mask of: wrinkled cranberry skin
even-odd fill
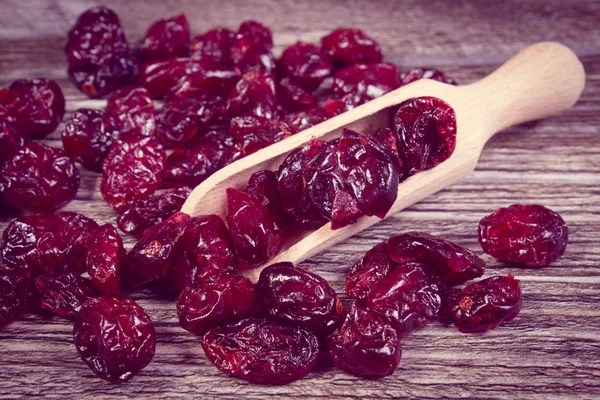
[[[327,120],[330,118],[329,113],[321,107],[316,107],[311,109],[287,114],[283,119],[283,123],[282,128],[287,132],[292,135],[300,132]]]
[[[41,138],[54,131],[61,121],[65,112],[65,100],[61,89],[54,81],[46,79],[33,79],[31,80],[18,80],[13,82],[9,88],[0,90],[0,119],[7,123],[22,136],[34,138]]]
[[[555,261],[564,254],[568,240],[568,227],[560,215],[541,205],[526,205],[516,204],[505,208],[501,208],[480,221],[478,231],[479,241],[483,250],[499,260],[506,262],[511,262],[533,267],[546,266]]]
[[[241,144],[241,151],[244,156],[251,154],[259,150],[284,139],[290,135],[277,120],[270,119],[252,114],[245,114],[231,119],[230,124],[230,133],[236,143]]]
[[[353,103],[352,95],[344,95],[341,99],[327,98],[323,105],[323,109],[332,117],[342,114],[351,109],[355,108],[356,104]]]
[[[135,84],[135,78],[138,73],[138,66],[136,56],[131,53],[125,53],[115,57],[111,58],[106,63],[96,67],[92,67],[88,70],[69,70],[69,76],[71,80],[78,88],[78,89],[91,98],[103,97],[121,87],[129,85]]]
[[[378,283],[387,276],[390,271],[395,267],[389,256],[387,249],[387,242],[384,241],[366,252],[365,256],[357,262],[348,270],[346,278],[346,292],[348,297],[359,300],[365,300],[369,294]]]
[[[421,232],[410,232],[391,236],[387,242],[389,257],[395,262],[399,264],[416,262],[429,264],[448,284],[461,283],[482,276],[485,269],[485,262],[469,250],[453,242]]]
[[[340,28],[333,31],[329,34],[321,39],[321,47],[326,52],[337,67],[349,66],[355,64],[381,63],[383,56],[379,44],[365,34],[362,30],[344,28]]]
[[[281,67],[285,75],[302,88],[308,92],[312,92],[318,88],[325,78],[329,77],[332,73],[333,67],[327,55],[316,46],[312,44],[299,42],[287,48],[282,54],[280,61]]]
[[[185,288],[179,297],[177,304],[177,310],[179,318],[179,323],[182,328],[194,334],[202,334],[215,325],[236,321],[249,313],[255,301],[254,286],[249,279],[237,274],[222,274],[210,280],[204,280],[191,287]]]
[[[280,196],[277,187],[277,178],[275,173],[271,171],[266,170],[257,172],[251,175],[247,185],[247,193],[261,203],[264,209],[272,218],[275,224],[275,229],[282,232],[284,234],[289,233],[293,222],[290,215],[286,213],[282,206]]]
[[[140,45],[139,53],[142,61],[147,61],[162,60],[177,57],[183,57],[187,56],[189,51],[190,37],[189,24],[185,15],[181,14],[172,18],[158,20],[151,25]]]
[[[142,139],[128,138],[121,140],[113,145],[103,165],[103,173],[100,190],[106,202],[118,212],[124,212],[132,202],[150,197],[161,180],[166,157],[165,151],[161,143],[152,137]]]
[[[74,199],[80,184],[79,170],[64,150],[50,147],[37,143],[29,143],[7,159],[0,169],[0,192],[8,203],[19,209],[32,212],[47,211],[54,211],[64,206]]]
[[[191,57],[207,61],[228,65],[232,63],[231,54],[231,49],[235,33],[230,30],[223,28],[216,28],[194,38],[190,46]]]
[[[384,63],[363,65],[359,64],[344,68],[335,74],[332,88],[334,95],[338,98],[343,98],[349,96],[347,100],[350,104],[357,105],[363,104],[367,102],[383,95],[401,86],[402,82],[399,74],[396,68],[393,64]]]
[[[457,85],[455,80],[447,76],[439,70],[431,68],[413,68],[408,71],[402,75],[402,79],[403,85],[405,85],[421,79],[428,79],[437,81],[453,85]]]
[[[398,149],[398,138],[393,130],[389,128],[381,128],[373,133],[373,138],[387,149],[392,157],[393,162],[399,177],[400,182],[406,178],[405,168]]]
[[[117,217],[117,223],[120,230],[125,233],[135,237],[140,237],[146,229],[161,222],[180,210],[192,190],[187,187],[181,187],[150,198],[136,201],[123,213]]]
[[[19,149],[24,146],[28,142],[28,138],[27,138],[16,131],[8,122],[4,121],[0,121],[0,165],[6,161],[9,158]]]
[[[329,349],[334,365],[340,369],[356,376],[368,378],[381,378],[393,374],[401,359],[401,343],[395,330],[388,324],[382,321],[374,314],[355,301],[340,330],[329,340]]]
[[[272,258],[279,253],[283,245],[283,239],[280,233],[277,232],[272,218],[264,208],[260,202],[244,192],[231,188],[227,188],[227,215],[226,220],[239,256],[251,265],[259,264]]]
[[[70,212],[62,212],[57,214],[66,225],[62,233],[63,239],[67,246],[67,251],[65,265],[68,267],[67,270],[76,274],[80,274],[85,271],[85,258],[88,236],[99,226],[95,221],[83,215]]]
[[[279,81],[277,89],[277,97],[278,101],[286,111],[290,112],[301,111],[311,109],[317,107],[317,98],[309,93],[286,77]]]
[[[107,131],[104,124],[104,112],[92,109],[79,109],[66,121],[64,130],[62,133],[62,141],[64,149],[71,159],[82,164],[83,167],[97,172],[102,172],[102,163],[114,141],[111,132]]]
[[[295,327],[278,324],[262,318],[247,318],[238,322],[213,328],[206,333],[202,339],[202,346],[209,361],[222,371],[229,374],[255,383],[279,385],[289,383],[307,375],[316,365],[319,348],[317,337],[308,331]]]
[[[257,285],[257,290],[261,304],[269,317],[284,323],[291,323],[311,331],[319,335],[326,336],[332,333],[337,329],[343,310],[341,302],[334,291],[325,279],[304,269],[296,267],[290,262],[280,262],[267,267],[261,273]]]
[[[73,330],[74,344],[83,360],[97,376],[114,383],[120,383],[129,380],[150,363],[154,355],[156,344],[156,333],[152,321],[142,308],[131,299],[102,296],[86,301],[76,319]]]
[[[400,338],[436,319],[440,311],[442,303],[443,285],[442,281],[426,264],[418,263],[406,263],[398,266],[377,284],[369,294],[365,304],[367,308],[389,323],[397,332]]]
[[[272,34],[269,28],[255,21],[245,21],[240,26],[234,38],[231,50],[231,55],[233,60],[236,64],[249,54],[272,50],[273,45]]]
[[[508,276],[494,276],[472,284],[466,287],[449,301],[449,307],[451,311],[455,326],[463,333],[480,333],[494,329],[503,323],[513,320],[520,311],[522,304],[522,295],[519,281],[509,274]]]
[[[273,74],[256,71],[252,71],[243,75],[232,90],[227,99],[226,111],[229,116],[236,116],[248,113],[252,113],[258,116],[270,119],[277,115],[278,109],[275,81]]]
[[[37,304],[37,300],[34,294],[34,280],[25,276],[17,271],[6,271],[4,270],[0,272],[0,327],[8,324],[20,318],[24,315],[33,310]]]
[[[120,275],[121,263],[125,257],[125,251],[122,239],[118,234],[115,228],[110,224],[105,224],[92,231],[88,236],[86,258],[87,271],[90,277],[91,283],[105,293],[115,295],[119,295],[121,291]]]
[[[71,273],[67,273],[52,277],[43,276],[36,279],[36,287],[40,300],[41,308],[58,316],[70,319],[74,319],[79,312],[83,304],[89,299],[98,295],[99,291],[91,284],[90,280]]]
[[[240,60],[235,64],[236,66],[241,72],[243,74],[253,71],[268,73],[275,73],[277,68],[275,58],[271,52],[266,50],[248,53]]]
[[[397,145],[400,157],[408,174],[413,174],[420,171],[432,168],[449,158],[455,149],[456,141],[456,118],[454,110],[443,100],[433,97],[419,97],[405,102],[400,105],[394,117],[394,129],[398,137]]]
[[[155,110],[149,93],[145,88],[136,86],[130,86],[116,91],[110,98],[105,109],[105,128],[116,138],[138,137],[153,136],[155,129]]]

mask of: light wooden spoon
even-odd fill
[[[513,125],[549,116],[567,109],[577,101],[584,87],[585,76],[582,64],[571,50],[559,43],[543,42],[528,47],[516,55],[489,76],[475,83],[464,86],[454,86],[423,79],[405,86],[244,158],[215,173],[194,189],[181,209],[192,216],[216,214],[224,218],[226,211],[226,189],[230,187],[244,190],[249,177],[255,172],[262,170],[276,170],[288,153],[306,143],[313,137],[324,140],[330,140],[339,137],[342,128],[346,127],[362,133],[370,133],[381,127],[390,127],[392,119],[398,105],[408,99],[421,96],[434,96],[442,99],[451,105],[455,111],[457,122],[457,139],[455,151],[449,159],[432,169],[420,172],[400,183],[397,199],[387,215],[391,215],[450,185],[471,172],[475,167],[484,145],[495,133]],[[292,239],[275,259],[248,272],[248,276],[256,281],[261,270],[268,265],[282,261],[289,261],[296,264],[365,229],[380,221],[378,217],[361,217],[356,224],[332,231],[329,223],[317,230]]]

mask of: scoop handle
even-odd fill
[[[525,48],[487,77],[468,87],[479,94],[480,107],[484,108],[487,116],[488,129],[484,129],[487,135],[486,140],[498,131],[513,125],[546,117],[568,109],[579,99],[585,84],[585,72],[582,64],[574,52],[564,45],[554,42],[540,42]]]

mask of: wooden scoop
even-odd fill
[[[453,86],[434,81],[423,79],[402,87],[372,101],[259,151],[218,171],[194,189],[181,209],[192,216],[216,214],[224,218],[226,211],[226,189],[230,187],[244,190],[250,175],[261,170],[276,170],[287,155],[293,150],[305,144],[313,137],[324,140],[331,140],[340,136],[342,128],[346,127],[362,133],[371,133],[382,127],[389,127],[398,105],[407,99],[423,96],[434,96],[442,99],[455,109],[457,124],[457,138],[455,151],[449,159],[432,169],[420,172],[402,182],[399,186],[397,199],[387,215],[391,215],[450,185],[471,172],[475,167],[484,145],[495,133],[513,125],[546,117],[568,109],[577,101],[584,87],[585,75],[582,64],[571,50],[561,44],[550,42],[543,42],[528,47],[516,55],[489,76],[475,83],[464,86]],[[291,239],[275,259],[248,272],[248,276],[256,281],[261,270],[268,265],[282,261],[289,261],[296,264],[365,229],[380,221],[378,217],[361,217],[356,224],[332,231],[329,223],[319,229]]]

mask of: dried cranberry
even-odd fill
[[[0,166],[9,158],[19,149],[24,146],[28,142],[27,138],[16,131],[8,122],[4,121],[0,121]]]
[[[254,286],[249,279],[237,274],[222,274],[213,279],[201,281],[191,287],[185,288],[179,297],[177,304],[177,310],[179,318],[179,323],[182,328],[194,334],[201,334],[215,325],[235,321],[245,316],[251,309],[254,303]]]
[[[248,181],[247,188],[247,193],[261,203],[264,209],[272,218],[274,222],[276,230],[280,231],[284,234],[289,233],[291,229],[292,221],[291,216],[285,212],[282,206],[280,196],[277,187],[277,178],[274,172],[265,170],[254,173]]]
[[[140,58],[144,61],[162,60],[177,57],[184,57],[188,55],[188,47],[190,43],[190,34],[188,21],[184,13],[172,18],[158,20],[151,25],[140,45]]]
[[[236,68],[224,65],[216,64],[199,60],[201,61],[195,61],[196,65],[191,69],[190,77],[190,81],[193,86],[199,90],[203,90],[206,94],[214,96],[223,97],[227,96],[234,87],[240,78],[240,71]]]
[[[229,95],[227,99],[227,104],[226,108],[228,116],[236,116],[250,112],[269,119],[278,114],[278,107],[276,93],[275,80],[272,74],[255,71],[251,71],[243,75]]]
[[[98,172],[102,171],[102,163],[109,151],[114,139],[111,132],[106,129],[104,123],[104,112],[92,109],[79,109],[66,121],[64,130],[62,133],[62,142],[65,150],[71,159],[80,163],[86,168]]]
[[[337,67],[341,67],[348,66],[359,63],[367,64],[372,63],[378,63],[382,61],[383,57],[379,44],[369,37],[362,31],[357,29],[339,28],[321,39],[322,49],[326,52]]]
[[[237,63],[249,54],[254,53],[271,50],[273,46],[272,34],[269,28],[255,21],[245,21],[240,26],[234,38],[231,50],[231,55],[234,63]]]
[[[234,140],[242,146],[242,152],[244,156],[251,154],[272,144],[287,138],[290,134],[284,129],[280,125],[277,120],[258,116],[253,114],[245,114],[231,119],[230,124],[230,133]]]
[[[121,140],[113,145],[103,165],[103,175],[100,189],[103,197],[109,205],[119,212],[125,211],[130,204],[134,201],[151,197],[161,179],[166,156],[164,148],[158,140],[152,137],[140,139],[131,137]]]
[[[316,364],[319,348],[317,339],[315,335],[303,329],[279,324],[260,318],[248,318],[235,323],[219,326],[208,331],[202,339],[202,346],[209,360],[222,371],[242,379],[265,384],[285,384],[303,377],[309,373]]]
[[[282,54],[280,62],[283,73],[303,89],[309,92],[316,90],[324,80],[332,74],[333,67],[326,53],[313,44],[299,42],[287,48]]]
[[[283,245],[283,239],[280,233],[277,232],[272,218],[259,201],[253,198],[246,193],[232,188],[227,188],[227,224],[232,235],[239,257],[243,259],[250,264],[259,264],[272,258],[279,253]]]
[[[329,335],[337,329],[343,310],[341,302],[334,291],[325,279],[304,269],[295,267],[291,262],[281,262],[267,267],[261,272],[257,287],[258,294],[262,306],[269,317],[282,322],[295,324],[323,336]]]
[[[237,61],[236,66],[241,72],[243,74],[253,71],[268,73],[274,73],[277,67],[276,63],[275,58],[271,52],[267,50],[260,51],[248,53],[241,59]]]
[[[348,271],[346,278],[346,292],[348,297],[360,300],[365,300],[369,294],[378,283],[382,281],[395,266],[389,256],[387,248],[387,242],[384,241],[366,252],[365,256],[351,267]]]
[[[481,220],[479,224],[479,241],[484,251],[502,261],[522,264],[535,267],[548,265],[555,261],[564,254],[568,240],[568,227],[560,215],[541,205],[526,205],[516,204],[505,208],[501,208]]]
[[[120,89],[113,94],[108,101],[105,111],[105,128],[116,138],[153,136],[155,129],[155,110],[149,92],[143,87],[132,86]]]
[[[221,64],[232,64],[231,54],[231,50],[235,33],[225,28],[218,28],[216,29],[210,30],[205,33],[194,38],[190,46],[191,57]]]
[[[278,101],[286,111],[290,112],[301,111],[311,109],[317,107],[317,98],[312,95],[290,80],[290,78],[284,78],[279,81],[277,88],[277,97]]]
[[[2,270],[0,273],[0,327],[8,324],[20,318],[24,315],[33,310],[37,304],[37,300],[34,294],[34,282],[31,278],[27,277],[18,271],[10,271]]]
[[[508,276],[494,276],[472,284],[466,287],[450,301],[450,307],[455,326],[463,333],[479,333],[494,329],[503,323],[513,320],[520,311],[522,303],[522,296],[519,281],[509,274]]]
[[[402,75],[402,79],[403,85],[422,79],[428,79],[445,83],[453,85],[457,85],[456,81],[452,78],[448,77],[440,71],[432,68],[413,68],[408,71]]]
[[[58,316],[70,319],[74,319],[79,312],[83,304],[89,299],[98,295],[99,291],[91,284],[90,280],[71,273],[67,273],[52,277],[43,276],[36,279],[36,288],[40,298],[41,308]]]
[[[394,120],[395,131],[398,137],[397,144],[400,156],[407,172],[412,175],[417,172],[434,167],[449,158],[453,153],[456,143],[456,118],[454,110],[443,100],[433,97],[419,97],[402,103],[395,115]]]
[[[353,303],[351,309],[338,333],[329,340],[329,349],[335,366],[356,376],[368,378],[381,378],[392,374],[400,362],[401,354],[401,346],[399,338],[395,330],[388,324],[383,322],[375,315],[357,303]]]
[[[410,232],[403,234],[391,236],[387,242],[390,259],[399,264],[417,262],[429,264],[447,283],[461,283],[483,275],[485,267],[485,262],[467,249],[455,243],[425,233],[415,232]]]
[[[150,363],[154,355],[156,343],[156,333],[152,321],[142,308],[131,299],[103,296],[88,300],[82,307],[76,319],[73,331],[74,343],[82,359],[96,375],[106,380],[117,383],[129,380]]]
[[[63,149],[52,148],[38,143],[29,143],[7,159],[0,169],[0,191],[7,202],[18,209],[35,212],[40,211],[54,211],[68,204],[75,196],[80,184],[79,170]]]
[[[121,263],[125,257],[125,251],[122,240],[114,227],[110,224],[106,224],[101,226],[89,233],[87,243],[87,251],[86,258],[87,270],[92,284],[103,291],[104,293],[116,295],[120,294],[120,275]]]
[[[98,224],[93,220],[83,215],[71,212],[61,212],[56,215],[61,218],[65,225],[62,235],[64,241],[67,245],[67,251],[65,261],[66,270],[76,274],[80,274],[84,272],[86,268],[85,263],[85,257],[87,250],[87,242],[89,234],[98,228]]]
[[[7,123],[22,136],[37,138],[43,137],[54,131],[61,121],[65,112],[65,100],[61,89],[54,81],[46,79],[33,79],[31,80],[18,80],[13,82],[9,88],[0,90],[0,119]]]
[[[332,87],[334,95],[338,98],[349,96],[346,101],[356,106],[367,102],[373,99],[381,96],[401,86],[402,83],[398,71],[394,65],[386,63],[381,63],[377,64],[360,64],[347,67],[337,72],[334,76],[333,87]]]
[[[156,280],[165,276],[171,266],[173,260],[175,245],[184,232],[190,220],[190,216],[184,213],[178,212],[167,219],[144,232],[144,237],[130,250],[125,259],[123,277],[129,286],[134,287]]]
[[[100,66],[82,70],[69,70],[69,75],[72,82],[83,92],[89,97],[94,98],[101,97],[106,95],[121,87],[134,84],[138,71],[137,59],[133,53],[125,53],[110,59]]]
[[[295,134],[300,132],[327,120],[330,118],[330,114],[324,109],[320,107],[316,107],[311,109],[287,114],[282,121],[284,130],[290,134]]]
[[[381,128],[373,133],[373,138],[387,149],[392,157],[392,160],[397,171],[399,176],[400,182],[406,177],[404,164],[400,156],[398,149],[398,138],[393,130],[389,128]]]

